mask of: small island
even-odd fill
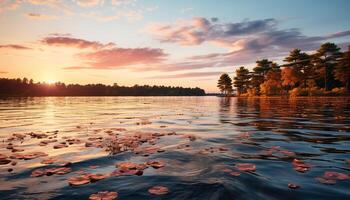
[[[234,91],[232,85],[237,88],[237,96],[244,97],[267,96],[289,96],[293,97],[300,96],[341,96],[350,94],[350,45],[347,51],[341,52],[339,47],[335,44],[330,42],[322,44],[313,54],[309,54],[299,49],[295,49],[291,50],[288,56],[284,58],[284,64],[279,65],[275,62],[265,59],[257,60],[252,72],[243,66],[236,70],[236,74],[232,81],[229,75],[225,73],[220,76],[217,85],[223,95],[228,96],[232,95]]]

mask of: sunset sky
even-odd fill
[[[97,83],[126,85],[131,86],[135,84],[166,85],[203,88],[208,92],[217,92],[216,83],[220,73],[227,72],[232,76],[237,68],[243,65],[252,68],[257,59],[268,58],[280,63],[291,48],[299,48],[305,51],[312,51],[325,41],[333,42],[345,49],[350,43],[350,2],[346,0],[320,0],[316,1],[306,0],[281,1],[277,0],[240,0],[235,1],[183,0],[61,0],[0,0],[0,77],[17,78],[27,77],[39,81],[59,81],[67,83]]]

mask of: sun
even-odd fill
[[[47,80],[46,83],[50,85],[55,84],[57,82],[54,80]]]

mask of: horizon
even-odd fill
[[[256,60],[266,58],[281,64],[284,57],[294,48],[299,48],[303,51],[311,53],[325,42],[334,42],[344,51],[350,43],[350,12],[350,4],[346,0],[306,2],[300,0],[291,2],[277,2],[272,0],[263,2],[257,0],[241,1],[223,1],[218,4],[212,1],[178,1],[174,2],[166,1],[108,0],[68,1],[6,0],[0,2],[0,24],[2,28],[0,35],[0,77],[33,79],[37,82],[63,82],[67,84],[94,84],[98,83],[109,85],[116,83],[127,86],[140,85],[157,85],[202,88],[208,93],[219,93],[216,84],[221,73],[227,73],[232,77],[236,69],[242,66],[253,69]]]

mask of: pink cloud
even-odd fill
[[[12,10],[16,10],[20,5],[23,1],[21,0],[1,0],[0,3],[0,13],[6,11]]]
[[[103,44],[99,42],[94,41],[90,41],[82,39],[74,38],[66,36],[55,36],[51,37],[47,37],[41,40],[41,42],[47,45],[53,46],[68,47],[72,47],[82,49],[88,48],[99,49],[104,48],[113,47],[116,45],[113,43]]]
[[[79,58],[85,61],[86,64],[92,68],[97,69],[111,69],[126,66],[144,64],[152,64],[159,63],[164,60],[167,55],[161,49],[145,48],[112,48],[110,49],[103,49],[88,53],[82,53],[78,55]]]
[[[64,69],[70,70],[85,69],[111,69],[122,68],[126,66],[131,66],[149,64],[154,64],[161,63],[168,56],[162,49],[154,48],[126,48],[118,47],[113,43],[102,44],[102,43],[95,41],[90,41],[83,39],[75,38],[67,36],[49,36],[41,40],[42,43],[51,46],[67,47],[71,47],[79,49],[88,49],[88,51],[82,51],[74,56],[82,63],[81,66],[75,66],[65,67]]]
[[[196,45],[200,44],[205,41],[206,34],[209,28],[209,22],[205,18],[201,18],[197,17],[190,20],[184,21],[185,20],[177,21],[174,25],[164,24],[151,24],[146,27],[146,32],[148,32],[155,36],[159,41],[163,42],[178,43],[182,45]]]
[[[27,0],[27,2],[33,5],[38,6],[46,6],[63,12],[68,15],[73,15],[74,13],[70,7],[64,2],[66,1],[54,0]]]
[[[287,55],[290,50],[294,48],[300,48],[306,51],[316,50],[323,42],[343,37],[350,37],[350,30],[343,31],[321,36],[310,36],[304,35],[298,28],[282,29],[278,27],[280,21],[275,19],[245,20],[238,22],[232,22],[222,23],[216,18],[207,19],[198,17],[187,20],[183,20],[170,24],[152,24],[147,27],[146,31],[153,35],[159,42],[179,44],[183,46],[190,45],[200,45],[206,42],[227,49],[227,53],[211,53],[204,55],[196,55],[188,58],[181,62],[169,63],[152,66],[151,70],[166,71],[189,70],[205,68],[225,67],[249,64],[253,63],[258,59],[266,58],[273,59],[278,59]],[[343,47],[345,44],[338,44]]]
[[[39,20],[55,20],[59,18],[57,16],[49,15],[42,14],[36,13],[27,13],[25,16],[30,19]]]
[[[6,48],[20,50],[28,50],[33,49],[22,45],[10,44],[6,44],[8,45],[0,45],[0,49],[2,48]]]

